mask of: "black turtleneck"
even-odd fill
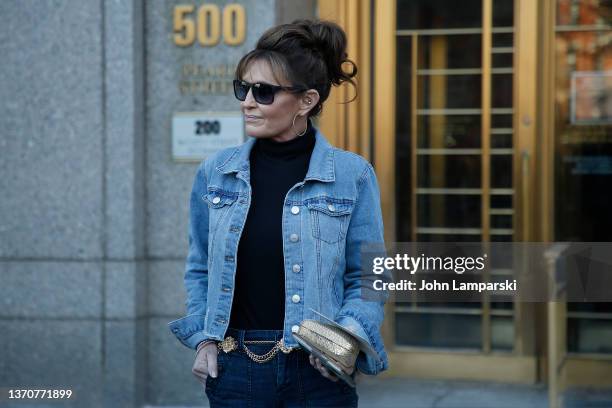
[[[229,327],[240,329],[283,329],[285,297],[285,282],[282,231],[282,216],[284,200],[289,189],[295,184],[304,180],[315,143],[315,131],[309,119],[306,134],[284,142],[277,142],[270,139],[257,139],[252,148],[250,156],[250,180],[252,191],[252,198],[244,229],[239,242],[234,292]]]

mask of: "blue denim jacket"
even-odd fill
[[[331,146],[322,133],[316,128],[316,140],[305,179],[289,189],[284,200],[282,226],[285,267],[285,312],[283,341],[287,347],[299,347],[291,334],[303,319],[316,319],[311,307],[367,340],[377,354],[377,358],[360,352],[355,366],[364,373],[374,375],[388,368],[388,361],[380,330],[384,315],[384,301],[364,300],[361,295],[361,245],[367,243],[384,243],[379,187],[373,167],[361,156]],[[190,200],[189,251],[186,262],[184,281],[187,292],[187,316],[169,323],[170,329],[182,344],[193,349],[204,339],[222,340],[228,327],[233,297],[238,245],[251,201],[249,154],[256,139],[251,138],[240,146],[223,149],[201,163],[194,179]]]

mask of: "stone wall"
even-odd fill
[[[73,390],[73,397],[63,405],[79,407],[205,404],[204,392],[190,372],[194,354],[179,343],[167,328],[167,322],[185,314],[183,279],[187,242],[188,198],[197,164],[172,161],[170,123],[173,112],[208,110],[240,110],[233,95],[181,95],[178,88],[181,66],[186,60],[206,64],[236,61],[255,44],[257,37],[272,24],[315,15],[315,1],[248,0],[238,1],[247,11],[247,36],[243,45],[179,48],[172,41],[172,10],[175,4],[203,4],[199,2],[163,0],[1,0],[0,5],[0,143],[0,297],[0,406],[11,405],[4,399],[8,388],[60,388]],[[207,1],[222,6],[231,1]]]

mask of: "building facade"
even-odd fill
[[[205,396],[190,371],[194,355],[177,342],[165,325],[185,313],[183,281],[190,187],[204,148],[194,149],[180,122],[207,130],[206,119],[240,111],[230,87],[234,66],[269,26],[299,18],[319,17],[336,21],[347,31],[350,58],[358,65],[358,99],[346,105],[354,90],[348,86],[334,89],[317,124],[334,145],[362,154],[374,164],[381,189],[386,241],[472,241],[497,242],[612,241],[612,4],[607,0],[308,0],[183,0],[69,1],[8,0],[0,2],[0,128],[2,153],[0,185],[0,329],[0,386],[66,388],[74,391],[73,406],[197,405]],[[571,386],[612,386],[612,307],[610,303],[556,303],[492,302],[484,296],[481,302],[419,305],[412,302],[388,303],[383,331],[391,368],[382,376],[490,380],[520,383],[550,382],[555,395]],[[511,275],[511,267],[494,271],[499,276]]]

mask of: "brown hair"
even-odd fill
[[[347,41],[345,32],[334,22],[319,20],[314,21],[301,19],[288,24],[282,24],[271,28],[264,32],[258,41],[255,48],[241,58],[236,68],[235,79],[241,80],[250,63],[255,60],[263,60],[268,62],[278,83],[283,84],[278,78],[283,78],[290,82],[289,86],[303,87],[307,89],[316,89],[320,96],[320,100],[314,108],[309,111],[308,117],[315,116],[321,112],[323,102],[328,98],[332,84],[337,86],[344,82],[349,82],[356,90],[357,86],[353,78],[357,73],[357,66],[353,61],[347,58]],[[341,68],[344,62],[352,64],[351,72],[346,72]]]

